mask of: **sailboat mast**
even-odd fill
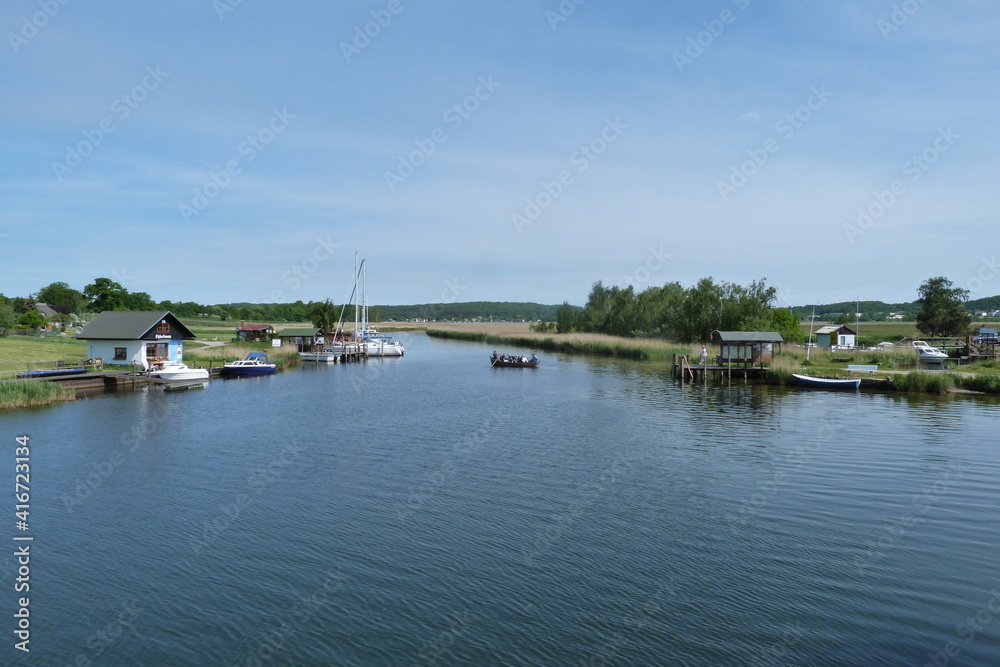
[[[358,253],[356,250],[355,255],[354,282],[355,311],[354,328],[355,335],[357,335],[359,318],[357,294],[358,274]]]

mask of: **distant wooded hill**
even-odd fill
[[[381,305],[376,307],[383,321],[390,320],[401,321],[415,319],[442,320],[461,320],[474,319],[510,321],[555,321],[558,305],[549,305],[527,302],[464,302],[460,303],[443,303],[391,306]]]
[[[862,320],[885,320],[891,313],[902,314],[906,320],[915,320],[920,305],[917,301],[905,303],[887,303],[879,301],[856,301],[825,304],[815,304],[815,313],[818,320],[826,321],[835,319],[842,314],[858,312],[862,313]],[[1000,295],[968,301],[965,305],[967,310],[992,312],[1000,309]],[[814,305],[797,306],[789,308],[795,316],[802,320],[807,319],[813,312]]]

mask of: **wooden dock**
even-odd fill
[[[727,365],[690,363],[686,355],[674,354],[672,368],[674,377],[683,380],[696,381],[700,379],[705,382],[709,374],[716,378],[763,378],[766,374],[766,368],[742,364],[731,364]]]

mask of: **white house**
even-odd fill
[[[150,363],[168,361],[183,361],[183,341],[197,338],[178,318],[168,311],[104,311],[93,319],[76,338],[88,341],[88,357],[102,359],[105,365],[137,365],[146,369]]]
[[[857,344],[857,333],[846,326],[840,325],[829,325],[821,328],[816,331],[817,343],[818,347],[831,347],[835,348],[839,347],[854,348]]]

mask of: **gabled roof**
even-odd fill
[[[144,338],[163,319],[169,320],[173,329],[180,332],[182,339],[193,339],[197,337],[178,318],[168,311],[104,311],[96,316],[91,322],[84,326],[82,333],[76,335],[77,339],[136,340]]]
[[[774,332],[754,332],[732,331],[715,331],[713,334],[713,341],[727,343],[763,343],[784,342],[783,338],[780,333]]]
[[[323,335],[322,329],[316,328],[286,328],[277,333],[279,338],[296,337],[313,337],[319,335]]]
[[[35,303],[35,309],[40,313],[47,318],[55,317],[60,314],[47,304],[43,303]]]
[[[841,331],[844,331],[851,334],[855,334],[855,332],[851,329],[845,325],[827,325],[822,327],[815,332],[817,335],[822,334],[829,334]]]

